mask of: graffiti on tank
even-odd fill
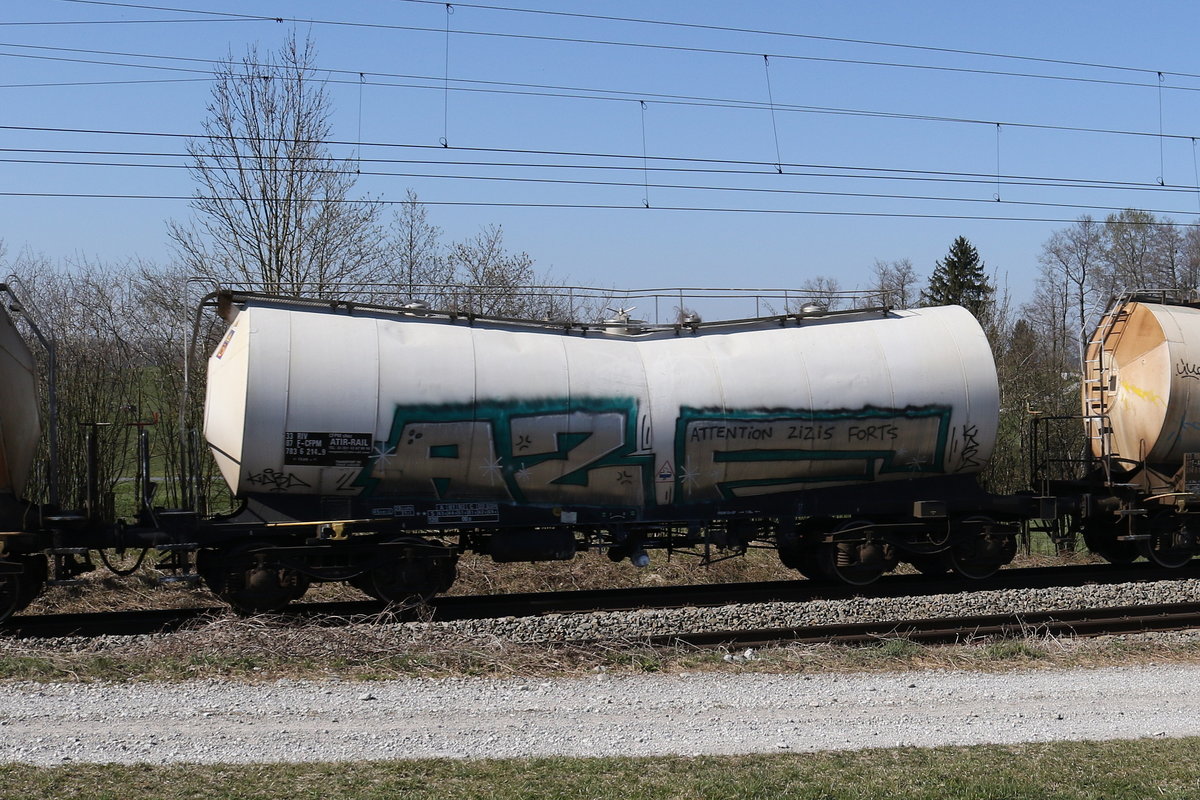
[[[246,478],[247,483],[258,486],[273,492],[283,492],[298,487],[310,487],[310,484],[291,472],[283,472],[267,468],[258,473],[248,474]]]
[[[1181,358],[1176,367],[1176,372],[1177,376],[1187,379],[1193,379],[1200,380],[1200,364],[1188,362]]]
[[[1142,400],[1160,405],[1165,405],[1165,403],[1160,395],[1152,390],[1142,388],[1123,381],[1120,383],[1121,389],[1132,394]]]
[[[959,463],[958,470],[977,467],[982,465],[978,458],[979,449],[978,432],[978,425],[963,425],[961,435],[961,452],[959,456]]]
[[[608,505],[641,505],[650,501],[652,454],[638,452],[638,405],[636,399],[553,400],[430,406],[400,406],[395,409],[388,440],[375,443],[374,454],[355,482],[369,493],[376,492],[439,500],[510,501],[520,503]]]
[[[683,408],[676,424],[675,446],[677,498],[682,502],[706,502],[803,490],[818,484],[873,481],[880,475],[891,473],[945,473],[951,409],[940,405],[899,409],[872,408],[810,412],[791,409],[734,410]]]

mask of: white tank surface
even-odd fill
[[[1085,416],[1090,414],[1089,431],[1094,455],[1110,455],[1133,462],[1143,462],[1162,474],[1173,475],[1183,464],[1185,454],[1200,452],[1200,308],[1190,305],[1144,302],[1144,298],[1118,302],[1104,315],[1088,349],[1083,390]]]
[[[23,495],[36,454],[40,437],[39,407],[37,393],[37,380],[34,360],[24,340],[15,327],[7,311],[0,307],[0,410],[0,491],[19,497]]]
[[[239,296],[226,315],[231,327],[209,361],[205,433],[226,480],[237,494],[311,494],[464,503],[638,508],[756,500],[810,488],[979,471],[987,462],[997,433],[998,387],[989,344],[975,319],[960,307],[783,318],[620,331],[468,319],[430,313],[293,304]]]

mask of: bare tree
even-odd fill
[[[828,311],[837,310],[842,300],[840,283],[835,277],[821,275],[806,280],[799,287],[803,297],[799,302],[800,306],[812,304],[818,305]]]
[[[1184,235],[1184,251],[1183,272],[1181,278],[1181,287],[1190,290],[1193,296],[1200,290],[1200,228],[1193,226],[1189,226]]]
[[[1081,358],[1090,322],[1097,312],[1097,303],[1103,303],[1107,297],[1099,297],[1097,283],[1102,280],[1101,271],[1106,252],[1103,228],[1088,215],[1083,215],[1073,227],[1055,232],[1045,244],[1039,258],[1042,268],[1036,290],[1045,311],[1047,300],[1056,303],[1061,317],[1052,338],[1056,350],[1067,352],[1069,340],[1077,358]],[[1043,337],[1052,332],[1043,329]],[[1047,319],[1044,312],[1041,316],[1043,321]],[[1067,323],[1068,313],[1073,319]]]
[[[502,227],[491,225],[480,230],[475,236],[452,245],[447,255],[447,262],[455,283],[462,288],[456,292],[457,300],[455,306],[464,310],[489,315],[531,317],[550,314],[548,310],[540,307],[539,298],[531,297],[527,289],[538,282],[532,259],[526,252],[512,253],[504,248]]]
[[[408,189],[405,201],[399,204],[391,225],[389,280],[398,286],[409,301],[422,300],[438,306],[448,306],[445,289],[454,280],[453,267],[448,260],[441,244],[441,229],[428,221],[428,212],[413,190]]]
[[[889,262],[876,260],[873,268],[875,281],[872,290],[879,293],[884,303],[895,308],[910,308],[919,298],[919,278],[909,258],[904,258]]]
[[[331,103],[324,87],[314,76],[315,51],[311,39],[300,42],[292,35],[276,53],[262,54],[252,45],[241,59],[229,58],[218,65],[203,136],[188,144],[193,161],[190,171],[198,187],[191,205],[197,213],[194,223],[169,222],[169,234],[185,267],[192,274],[241,283],[272,293],[338,295],[341,283],[378,281],[383,275],[385,234],[379,223],[380,204],[350,198],[357,176],[352,164],[333,157],[326,143],[330,134]]]
[[[1105,233],[1105,243],[1104,256],[1107,269],[1103,295],[1109,296],[1122,292],[1161,285],[1162,279],[1155,256],[1155,235],[1157,220],[1152,213],[1134,209],[1126,209],[1118,213],[1109,215],[1104,223]]]
[[[1159,277],[1159,286],[1152,288],[1169,288],[1173,289],[1190,288],[1187,282],[1189,277],[1188,260],[1185,237],[1173,220],[1163,218],[1155,227],[1152,234],[1151,250],[1155,271]]]
[[[106,513],[112,510],[122,478],[133,473],[133,441],[136,424],[152,419],[143,377],[156,368],[139,356],[130,327],[130,316],[137,312],[137,303],[123,267],[78,260],[56,268],[44,256],[24,250],[15,257],[10,269],[19,275],[30,296],[24,299],[39,317],[39,328],[56,343],[57,363],[58,434],[61,499],[66,507],[81,508],[86,492],[86,448],[83,444],[89,432],[97,438],[99,458],[96,464],[101,507]],[[28,491],[30,498],[45,499],[47,474],[36,474]],[[118,513],[129,513],[132,509],[117,502]],[[46,354],[35,346],[34,355],[41,361]],[[48,371],[42,363],[38,373],[45,379]],[[48,446],[48,435],[43,437],[43,446]],[[43,404],[48,394],[42,390]]]

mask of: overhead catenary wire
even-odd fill
[[[395,78],[428,82],[423,84],[400,83],[384,80],[366,80],[364,72],[346,69],[321,67],[318,71],[347,78],[326,78],[325,83],[359,87],[365,85],[406,89],[572,99],[624,103],[633,98],[669,105],[756,110],[886,119],[983,126],[1003,125],[1010,128],[1104,135],[1155,138],[1159,140],[1190,140],[1194,134],[1174,134],[1159,130],[1132,130],[991,119],[780,103],[747,99],[708,97],[601,88],[560,86],[522,82],[393,73],[370,72],[378,78]],[[192,68],[0,52],[0,56],[178,72],[213,76],[217,73],[212,68]],[[152,59],[198,63],[213,63],[207,60],[189,57],[25,45],[0,42],[0,47],[18,47]]]
[[[692,212],[869,218],[926,219],[969,221],[1016,222],[1071,224],[1078,222],[1077,218],[951,214],[939,213],[857,211],[816,209],[763,208],[655,205],[652,210],[668,212]],[[418,203],[427,206],[585,210],[604,210],[623,211],[644,208],[641,204],[566,203],[462,200],[422,200]],[[200,199],[240,202],[242,198],[215,196],[150,194],[119,194],[75,192],[22,192],[0,191],[0,196],[91,199],[174,201],[188,201]],[[1200,222],[1184,223],[1163,220],[1145,221],[1131,221],[1114,219],[1113,224],[1148,225],[1157,227],[1166,226],[1189,229],[1200,229]],[[380,199],[369,201],[384,206],[402,205],[413,201]],[[356,199],[327,201],[342,204],[364,202]],[[282,202],[283,198],[267,198],[275,202]],[[311,202],[306,199],[295,202]]]
[[[775,105],[771,83],[770,73],[769,56],[763,55],[763,61],[770,114],[771,125],[776,154],[776,162],[775,166],[778,173],[783,172],[781,151],[777,126],[775,116]]]
[[[524,169],[617,172],[635,170],[643,172],[643,189],[667,185],[649,182],[648,172],[720,176],[761,176],[768,174],[761,170],[697,169],[693,168],[637,165],[559,164],[540,162],[516,162],[359,158],[353,161],[358,166],[353,170],[332,170],[323,165],[322,170],[334,174],[350,174],[389,177],[473,177],[460,175],[445,176],[425,173],[410,173],[362,170],[361,163],[429,165],[444,167],[487,167]],[[802,172],[790,171],[792,177],[830,179],[980,185],[994,183],[995,175],[972,175],[964,173],[959,177],[837,172],[820,172],[808,168]],[[1193,194],[1197,191],[1195,186],[1159,186],[1155,184],[1140,184],[1084,182],[1072,178],[1059,181],[1048,179],[1040,180],[1001,176],[1002,186],[1127,191],[1150,191]],[[5,163],[29,163],[59,166],[87,166],[184,169],[204,169],[192,164],[168,164],[119,161],[87,161],[60,159],[0,158]],[[137,156],[173,158],[193,158],[187,153],[138,152],[134,151],[95,151],[0,148],[0,153],[13,152],[29,153],[44,152],[63,154]],[[719,191],[738,187],[711,187]],[[552,183],[556,181],[545,179],[535,182]]]
[[[997,198],[840,191],[770,187],[728,186],[637,182],[485,175],[467,175],[447,173],[391,172],[378,172],[348,169],[326,171],[335,174],[348,174],[383,177],[395,177],[453,181],[499,182],[604,188],[643,188],[648,198],[649,189],[671,190],[680,192],[739,193],[820,197],[952,203],[991,203]],[[221,171],[223,167],[207,167],[199,165],[135,164],[112,162],[44,162],[28,159],[12,159],[0,157],[0,163],[50,163],[71,165],[182,169],[198,171]],[[1005,204],[1015,206],[1072,209],[1079,211],[1098,211],[1114,213],[1124,210],[1127,206],[1023,200],[1010,200]],[[1178,214],[1189,213],[1179,209],[1141,209],[1156,214]],[[1195,189],[1181,186],[1177,191],[1191,194]],[[643,207],[650,208],[649,199],[643,199]]]
[[[602,169],[634,168],[643,158],[643,154],[554,150],[546,149],[460,146],[449,149],[460,154],[502,154],[516,156],[546,156],[609,162],[633,162],[591,164],[574,162],[539,166],[583,169],[587,168]],[[760,174],[774,169],[774,162],[748,159],[724,159],[688,156],[646,155],[644,159],[656,163],[649,169],[696,172],[744,172],[748,174]],[[822,169],[839,169],[858,174],[873,172],[887,173],[896,179],[932,179],[953,178],[984,178],[994,180],[994,174],[935,170],[904,169],[876,166],[819,164],[813,163],[789,162],[784,164],[789,170]],[[0,124],[0,130],[17,130],[50,133],[91,134],[129,137],[179,139],[185,140],[198,138],[219,139],[263,140],[263,137],[237,137],[164,131],[132,131],[126,130],[6,125]],[[1079,188],[1149,188],[1171,190],[1171,186],[1162,187],[1156,182],[1113,181],[1091,178],[1012,175],[1005,179],[1046,181],[1075,185]],[[353,141],[330,139],[317,142],[302,142],[334,146],[445,152],[447,148],[437,145],[409,142]],[[61,150],[56,152],[92,154],[137,155],[138,151],[84,150]],[[726,165],[745,170],[713,170],[700,167],[668,167],[661,164]],[[522,162],[483,162],[502,166],[532,166]],[[388,162],[397,160],[363,158],[364,161]],[[42,150],[18,148],[19,152],[38,152]],[[167,155],[190,157],[188,153],[181,152]],[[398,160],[399,163],[413,163],[412,160]],[[467,165],[481,162],[460,162]]]
[[[161,19],[75,20],[10,21],[0,21],[0,27],[27,27],[50,26],[90,25],[139,25],[162,24],[199,24],[219,22],[240,23],[257,22],[261,20],[212,17],[208,19]]]
[[[647,157],[645,115],[647,98],[653,98],[650,102],[769,110],[774,134],[776,161],[768,164],[777,174],[783,172],[781,149],[775,118],[775,111],[860,116],[892,119],[994,126],[996,139],[996,169],[990,177],[995,187],[992,199],[1000,201],[1002,186],[1035,185],[1065,190],[1078,189],[1130,189],[1147,190],[1153,187],[1169,192],[1182,191],[1181,187],[1168,186],[1162,174],[1153,184],[1097,178],[1048,177],[1023,181],[1014,176],[1004,176],[1001,171],[1000,131],[1002,125],[1019,128],[1134,136],[1155,136],[1160,144],[1160,173],[1165,172],[1164,142],[1168,139],[1195,141],[1195,136],[1186,134],[1168,134],[1163,130],[1162,95],[1164,88],[1178,88],[1200,92],[1200,87],[1167,87],[1162,76],[1183,74],[1121,68],[1155,75],[1158,79],[1152,84],[1136,84],[1126,81],[1115,82],[1121,85],[1156,86],[1159,97],[1159,123],[1157,131],[1128,131],[1035,123],[887,112],[858,109],[777,104],[772,93],[769,55],[757,54],[763,61],[767,85],[767,102],[721,98],[706,98],[606,89],[550,86],[543,84],[451,78],[449,66],[450,33],[458,35],[460,30],[451,30],[449,18],[455,6],[440,0],[432,5],[444,6],[446,15],[445,28],[429,30],[444,35],[446,47],[444,71],[440,79],[443,96],[443,137],[439,143],[443,149],[461,153],[506,153],[518,156],[526,155],[551,156],[567,160],[606,161],[627,160],[635,156],[624,154],[496,148],[450,148],[448,140],[450,91],[489,92],[537,97],[560,97],[628,103],[630,99],[637,99],[642,108],[642,151],[641,156],[643,207],[649,207],[650,189],[696,192],[772,193],[782,195],[812,195],[865,199],[912,200],[926,202],[979,202],[979,198],[928,194],[807,190],[747,185],[699,185],[650,180],[650,172],[658,174],[667,172],[721,175],[760,175],[758,168],[765,162],[744,160],[692,159],[685,156]],[[387,177],[519,182],[532,184],[613,187],[635,185],[624,181],[551,178],[529,175],[420,173],[377,170],[362,172],[361,163],[385,163],[389,160],[363,158],[364,148],[415,147],[408,143],[362,142],[362,87],[376,84],[375,76],[390,77],[384,73],[371,72],[373,80],[369,81],[365,72],[319,68],[318,73],[351,75],[356,80],[329,78],[328,83],[355,83],[359,96],[359,131],[354,143],[354,154],[360,174]],[[864,180],[913,181],[970,184],[981,183],[971,173],[963,173],[958,178],[938,170],[901,170],[885,167],[799,165],[798,170],[804,176]],[[36,47],[43,52],[50,50],[131,58],[170,60],[172,64],[123,63],[113,60],[68,59],[61,56],[33,55],[43,59],[102,63],[111,66],[155,70],[161,69],[208,76],[213,74],[213,69],[178,66],[182,63],[212,63],[207,59],[107,51]],[[474,169],[535,169],[529,163],[474,160],[461,162],[462,166]],[[614,163],[559,163],[544,167],[548,169],[603,170],[629,169],[630,165]],[[1097,204],[1020,201],[1013,204],[1055,208],[1112,210],[1118,207]],[[102,2],[89,0],[89,4],[154,9],[179,13],[206,14],[210,12],[133,3]],[[401,88],[434,89],[437,76],[393,76],[406,80],[427,81],[432,85],[401,84],[379,81],[377,85]],[[73,166],[198,168],[194,165],[166,165],[75,162]],[[857,59],[828,59],[833,62],[872,65],[890,65],[886,62]],[[273,21],[281,20],[258,15],[234,15],[237,19]],[[583,44],[610,44],[605,40],[563,39]],[[845,170],[844,174],[818,175],[816,169]],[[710,51],[750,56],[748,51],[722,50],[718,48]],[[988,70],[984,72],[1027,77],[1031,74]],[[0,53],[0,56],[31,57],[29,53]],[[384,26],[390,28],[425,31],[413,26]],[[1100,68],[1118,68],[1111,65],[1076,65]],[[629,46],[640,46],[646,43],[617,42]],[[156,135],[151,133],[122,132],[128,135]],[[897,65],[924,69],[931,65]],[[455,200],[464,205],[487,204]],[[1186,189],[1200,193],[1195,183]],[[578,203],[577,207],[595,207],[587,203]],[[465,7],[485,7],[480,4],[465,4]],[[971,55],[1003,56],[979,52]],[[787,58],[796,54],[781,54],[776,57]],[[473,36],[490,33],[470,31]],[[371,23],[348,23],[369,27]],[[1041,76],[1061,80],[1064,76],[1051,76]],[[189,134],[181,134],[189,138],[204,138]],[[555,204],[551,207],[565,207],[571,204]],[[34,163],[35,159],[25,159],[23,163]],[[450,162],[428,161],[433,165]],[[1158,213],[1182,213],[1178,211],[1162,211]],[[212,12],[218,17],[227,12]],[[721,166],[717,170],[705,164]],[[496,10],[513,10],[496,6]],[[680,48],[691,52],[696,48]]]
[[[646,208],[650,207],[648,155],[647,149],[646,130],[646,115],[647,105],[645,101],[639,100],[642,153],[643,191],[643,203]]]
[[[862,59],[843,59],[775,52],[768,55],[782,59],[954,72],[1128,86],[1152,87],[1156,84],[1076,76],[1023,73],[1014,71],[877,61]],[[466,36],[488,36],[502,38],[636,48],[759,58],[763,53],[757,51],[597,39],[458,29],[454,33]],[[279,23],[285,20],[272,16],[123,2],[112,0],[62,0],[81,4],[155,10],[173,13],[208,15]],[[311,18],[292,18],[294,23],[430,33],[444,33],[441,28],[387,23]],[[1155,75],[1159,70],[1060,60],[1027,58],[1023,60],[1100,69],[1113,69]],[[980,51],[959,51],[959,53],[1002,58],[1005,54],[990,54]],[[1164,72],[1177,77],[1200,78],[1200,74],[1181,72]],[[829,36],[830,41],[853,42],[857,40],[841,40]],[[885,44],[858,40],[860,44]],[[945,48],[942,52],[955,53],[953,48]],[[937,50],[939,48],[919,48],[915,45],[913,49]]]
[[[957,55],[962,55],[1079,67],[1136,72],[1148,74],[1159,71],[1148,68],[1066,59],[1030,56],[975,50],[841,37],[773,30],[641,18],[545,9],[534,9],[477,3],[459,2],[460,7],[560,17],[610,21],[730,33],[743,33],[767,36],[911,50]],[[437,4],[440,0],[399,0],[397,1],[424,5]],[[1200,78],[1200,74],[1174,72],[1166,74]]]
[[[453,7],[448,1],[445,5],[444,69],[443,80],[443,134],[440,141],[444,147],[449,147],[449,115],[450,81],[450,50],[451,18],[453,14]]]

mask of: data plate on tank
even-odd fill
[[[456,524],[482,522],[494,522],[499,521],[499,513],[498,504],[492,503],[439,503],[427,512],[427,523],[432,524]]]
[[[331,467],[364,466],[373,452],[372,433],[320,432],[301,432],[287,431],[284,437],[284,465],[320,466]]]
[[[1184,490],[1190,493],[1200,495],[1200,453],[1194,452],[1189,452],[1184,454]]]
[[[399,518],[416,516],[416,511],[414,505],[393,505],[395,506],[377,507],[372,509],[370,514],[374,517],[392,517]]]

